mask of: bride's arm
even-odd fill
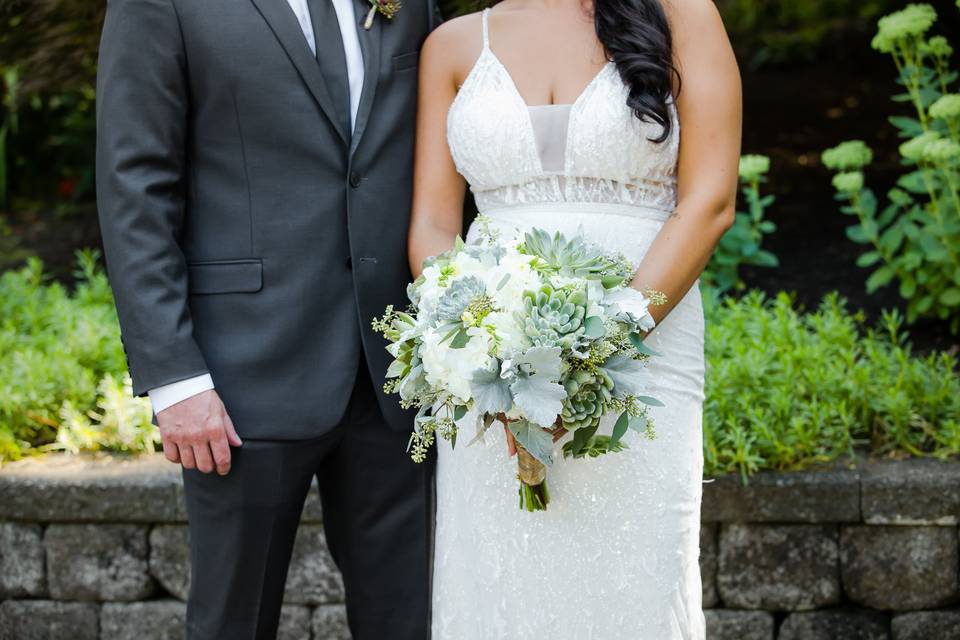
[[[447,113],[457,91],[458,50],[463,48],[462,42],[470,20],[460,18],[446,23],[433,32],[424,44],[421,54],[414,173],[414,186],[410,229],[408,239],[408,256],[413,276],[420,276],[424,259],[439,254],[451,248],[462,229],[462,216],[466,182],[457,172],[449,151],[446,135]]]
[[[720,17],[711,1],[705,0],[686,1],[666,0],[664,4],[670,18],[674,42],[674,55],[682,80],[678,106],[681,129],[678,174],[678,207],[659,232],[638,270],[632,285],[639,290],[651,289],[666,294],[667,304],[649,308],[657,323],[667,315],[692,286],[705,267],[722,235],[733,224],[742,126],[741,84],[737,64]]]

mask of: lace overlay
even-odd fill
[[[561,172],[546,170],[552,164],[539,156],[535,112],[545,107],[527,107],[506,69],[490,48],[485,29],[483,50],[452,103],[447,120],[447,137],[456,168],[467,179],[480,211],[520,204],[555,202],[597,202],[623,204],[672,211],[676,203],[676,163],[679,141],[679,124],[675,109],[671,108],[673,126],[670,138],[660,145],[649,140],[661,134],[659,125],[639,121],[626,104],[628,92],[613,63],[605,64],[572,105],[546,105],[568,108],[566,131],[557,133],[566,140]]]
[[[517,509],[516,460],[508,459],[502,429],[492,428],[483,441],[466,447],[473,436],[472,416],[465,418],[456,451],[441,442],[438,464],[436,552],[434,570],[433,638],[444,640],[705,640],[698,558],[702,467],[703,317],[698,288],[694,287],[648,339],[660,354],[648,369],[656,381],[652,393],[667,405],[653,410],[657,437],[650,441],[630,431],[625,438],[629,450],[590,461],[564,461],[557,443],[557,463],[549,475],[552,502],[547,512],[532,514]],[[626,91],[612,64],[603,68],[574,104],[550,108],[525,106],[509,75],[488,48],[484,15],[484,50],[450,111],[448,134],[452,155],[477,196],[478,204],[493,228],[511,234],[532,227],[586,235],[593,241],[639,264],[675,204],[676,136],[660,146],[645,139],[660,132],[639,122],[625,105]],[[601,434],[612,430],[612,418],[602,423]]]

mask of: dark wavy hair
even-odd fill
[[[627,104],[641,121],[652,122],[661,126],[661,135],[650,140],[660,144],[670,138],[673,125],[670,112],[670,104],[675,97],[674,88],[679,89],[680,75],[674,63],[672,35],[669,22],[660,0],[594,0],[594,18],[596,33],[610,60],[614,62],[622,79],[629,89]]]

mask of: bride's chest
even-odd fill
[[[447,135],[451,153],[458,169],[475,188],[490,188],[510,184],[520,184],[547,175],[602,178],[626,181],[641,179],[652,173],[672,172],[676,162],[676,130],[667,142],[659,144],[649,140],[660,135],[660,126],[641,122],[626,104],[628,93],[613,64],[604,67],[571,105],[527,106],[509,76],[495,60],[481,57],[462,86],[448,113]]]

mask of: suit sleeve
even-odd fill
[[[189,310],[186,260],[179,242],[184,220],[186,176],[185,158],[189,99],[183,38],[172,0],[110,0],[100,46],[97,89],[97,200],[109,275],[114,292],[135,395],[144,395],[148,390],[209,372],[195,339]]]

